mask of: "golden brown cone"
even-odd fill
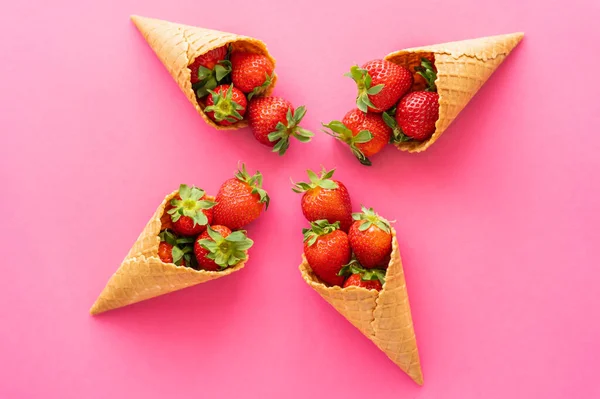
[[[191,72],[188,67],[199,56],[209,51],[227,44],[231,44],[234,51],[245,51],[262,54],[268,57],[275,66],[275,60],[269,53],[266,46],[262,41],[249,37],[219,31],[184,25],[156,19],[137,16],[130,16],[133,22],[196,110],[209,125],[219,130],[237,129],[247,125],[246,120],[227,126],[222,126],[217,124],[206,115],[198,103],[191,82]],[[266,95],[271,94],[278,77],[274,74],[273,81],[270,87],[266,90]]]
[[[430,147],[446,130],[451,123],[504,60],[523,38],[524,34],[520,32],[509,34],[440,44],[396,51],[386,56],[385,59],[408,68],[414,72],[414,67],[419,65],[422,55],[435,55],[435,65],[437,69],[437,77],[436,84],[439,97],[439,116],[434,134],[427,140],[420,142],[403,142],[395,145],[401,150],[412,152],[421,152]]]
[[[223,271],[200,271],[170,263],[163,263],[158,256],[158,247],[160,243],[159,233],[163,227],[168,229],[170,221],[170,216],[164,212],[166,205],[178,192],[176,191],[166,196],[142,232],[117,271],[113,275],[100,295],[90,310],[90,314],[97,314],[165,294],[228,275],[241,269],[247,260]],[[207,198],[214,200],[211,196]]]
[[[386,281],[381,291],[370,290],[360,287],[354,287],[342,288],[338,286],[328,287],[319,280],[312,271],[304,256],[300,270],[305,281],[310,286],[340,313],[374,343],[397,365],[413,379],[419,385],[423,385],[423,379],[408,297],[403,269],[395,230],[392,228],[392,252],[386,275]]]

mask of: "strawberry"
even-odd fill
[[[383,114],[383,118],[388,126],[392,127],[393,133],[392,143],[396,143],[413,140],[424,140],[428,138],[435,132],[437,120],[439,116],[439,106],[438,102],[439,98],[436,85],[437,74],[434,63],[430,59],[423,57],[421,60],[421,65],[415,68],[418,76],[426,83],[426,87],[425,91],[415,91],[410,93],[403,97],[395,110],[389,110]],[[395,118],[389,116],[395,114]]]
[[[219,225],[208,226],[206,231],[199,236],[195,242],[194,247],[194,252],[197,261],[201,268],[210,271],[218,271],[238,264],[238,263],[247,259],[247,250],[253,245],[253,241],[247,237],[245,231],[236,231],[232,232],[229,228]]]
[[[310,183],[301,182],[294,185],[292,190],[297,193],[304,193],[301,200],[302,211],[305,217],[309,222],[324,219],[331,223],[339,222],[342,231],[347,232],[350,226],[353,222],[352,215],[352,208],[350,196],[347,189],[344,184],[336,180],[331,179],[334,173],[335,169],[328,171],[323,169],[320,176],[310,170],[306,170],[309,177]]]
[[[270,59],[262,54],[258,54],[245,52],[234,52],[231,56],[231,62],[233,70],[232,75],[232,83],[251,98],[256,95],[263,94],[272,83],[274,66]]]
[[[319,220],[311,223],[311,229],[303,229],[304,239],[304,253],[309,264],[314,273],[323,281],[330,285],[342,285],[344,278],[338,274],[342,267],[350,261],[351,255],[351,251],[347,234],[339,229],[339,221],[331,224],[324,220]]]
[[[350,286],[356,286],[368,289],[373,289],[380,291],[385,281],[385,277],[386,271],[381,269],[365,269],[355,260],[355,259],[343,267],[338,274],[341,276],[349,276],[344,283],[343,288],[346,288]]]
[[[223,126],[230,125],[241,120],[246,112],[247,102],[245,95],[239,90],[232,85],[220,85],[213,90],[208,90],[211,95],[206,98],[206,106],[204,110],[208,117]]]
[[[356,82],[358,89],[358,93],[356,102],[359,109],[364,112],[373,112],[380,113],[392,107],[404,94],[408,92],[413,83],[413,77],[410,71],[404,67],[390,62],[386,60],[378,59],[367,62],[360,68],[354,65],[346,76],[350,77]]]
[[[231,72],[231,62],[227,60],[228,54],[228,46],[225,45],[198,56],[188,67],[191,73],[191,80],[192,86],[198,98],[202,98],[208,94],[208,90],[212,90],[216,88],[219,83]]]
[[[419,141],[427,139],[435,132],[436,126],[436,122],[439,116],[438,93],[425,91],[416,91],[408,94],[399,103],[395,114],[397,123],[404,135]]]
[[[158,255],[162,262],[167,263],[172,263],[178,266],[188,266],[196,269],[197,264],[192,256],[194,238],[188,237],[177,238],[172,232],[167,229],[161,231],[159,235],[160,241],[158,249]]]
[[[260,143],[273,148],[273,152],[277,152],[282,156],[289,147],[290,142],[289,138],[293,136],[302,142],[308,142],[313,137],[313,133],[298,126],[306,112],[305,106],[300,106],[295,110],[290,102],[282,98],[276,97],[259,97],[251,100],[248,109],[248,121],[251,129],[255,137]]]
[[[343,288],[346,288],[350,286],[356,286],[368,289],[373,289],[379,291],[382,289],[382,283],[378,280],[363,280],[361,274],[353,274],[347,278],[343,285]]]
[[[216,199],[217,203],[214,208],[214,224],[223,225],[233,230],[240,229],[256,219],[260,215],[263,210],[268,208],[269,202],[269,197],[266,191],[262,187],[262,173],[256,172],[253,176],[249,176],[243,163],[241,168],[234,177],[228,180],[223,183],[218,192]]]
[[[381,217],[370,208],[368,209],[362,206],[362,212],[353,214],[354,222],[351,227],[348,234],[351,247],[357,260],[366,268],[371,269],[379,266],[386,267],[389,262],[392,249],[392,239],[390,222]]]
[[[166,212],[171,215],[172,229],[178,234],[184,236],[194,236],[202,233],[211,222],[213,217],[213,212],[212,208],[216,205],[213,201],[207,199],[204,191],[193,186],[191,187],[181,183],[178,195],[170,201],[170,207]]]
[[[353,153],[363,165],[371,165],[369,157],[381,151],[390,140],[392,134],[392,130],[384,121],[381,114],[367,113],[366,114],[358,109],[355,109],[348,112],[345,116],[342,121],[333,121],[322,126],[330,129],[332,132],[326,132],[341,141],[347,143],[350,147]]]
[[[435,66],[435,58],[433,54],[425,54],[421,59],[421,64],[415,68],[416,76],[415,80],[415,84],[413,87],[421,87],[425,86],[424,90],[427,91],[436,92],[437,90],[436,84],[435,82],[437,78],[437,70]],[[417,86],[417,78],[420,82],[419,86]],[[423,88],[418,89],[423,91]],[[417,91],[414,88],[413,91]]]

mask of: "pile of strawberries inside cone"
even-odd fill
[[[206,195],[205,191],[194,186],[180,185],[178,192],[165,208],[163,227],[159,235],[160,239],[158,254],[162,262],[184,267],[189,267],[197,270],[218,271],[234,266],[247,259],[247,251],[254,243],[242,229],[257,218],[269,205],[269,196],[262,186],[262,175],[258,172],[250,176],[243,165],[234,177],[224,182],[218,192],[216,198]]]
[[[369,157],[379,152],[389,143],[393,144],[409,141],[422,141],[428,139],[435,131],[439,114],[438,95],[435,82],[437,78],[433,54],[424,54],[420,65],[415,68],[414,74],[407,68],[383,59],[369,61],[361,67],[353,66],[348,74],[356,83],[358,90],[356,101],[357,108],[348,112],[341,121],[334,120],[323,126],[328,128],[327,133],[348,144],[353,153],[363,165],[371,165]]]
[[[298,193],[303,193],[301,204],[303,214],[310,223],[310,228],[303,229],[304,239],[304,255],[314,274],[324,283],[330,286],[357,286],[380,291],[385,281],[386,270],[390,260],[392,249],[392,229],[389,221],[381,217],[371,209],[361,207],[361,213],[352,213],[351,199],[347,189],[342,182],[332,179],[335,170],[323,170],[320,175],[308,170],[309,183],[301,182],[294,185],[293,190]]]
[[[270,58],[262,54],[240,51],[232,51],[232,45],[225,45],[198,56],[189,67],[191,74],[191,82],[200,106],[209,118],[219,125],[224,126],[231,125],[246,119],[255,137],[260,143],[273,148],[273,151],[283,155],[290,145],[290,137],[294,137],[302,142],[309,142],[314,133],[298,126],[307,111],[303,105],[295,109],[289,101],[280,97],[264,96],[274,80],[274,65]]]

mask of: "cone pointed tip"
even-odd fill
[[[515,32],[509,35],[512,36],[518,39],[518,41],[521,41],[525,35],[525,33],[523,32]]]
[[[98,302],[96,301],[90,309],[89,311],[90,315],[94,316],[98,314],[103,312],[104,311],[100,310]]]

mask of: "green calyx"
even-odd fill
[[[332,190],[336,189],[339,187],[337,183],[331,179],[335,171],[335,169],[328,171],[324,168],[322,168],[321,175],[319,176],[311,170],[307,170],[308,178],[309,176],[310,183],[300,182],[293,185],[292,190],[297,193],[302,193],[307,191],[318,187],[320,188]]]
[[[273,82],[274,76],[274,72],[270,76],[266,71],[265,73],[265,81],[261,85],[254,88],[247,96],[248,100],[255,96],[259,96],[265,93],[268,88],[270,87]]]
[[[215,262],[220,268],[224,269],[228,267],[233,266],[247,259],[247,250],[252,247],[254,241],[247,237],[246,232],[242,230],[234,231],[226,237],[224,237],[208,225],[207,230],[210,239],[203,239],[198,241],[198,244],[210,252],[206,256]]]
[[[227,59],[218,62],[214,69],[210,69],[203,66],[200,66],[198,70],[198,82],[194,83],[192,87],[198,98],[202,98],[209,94],[211,90],[213,90],[220,84],[226,83],[225,81],[232,70],[232,66],[230,61]]]
[[[269,208],[270,198],[267,192],[262,188],[263,178],[262,174],[258,170],[254,175],[250,176],[247,171],[245,166],[242,162],[241,168],[239,168],[235,176],[237,179],[249,185],[252,189],[252,194],[258,194],[260,198],[259,202],[265,203],[265,210]]]
[[[177,222],[181,216],[186,216],[192,218],[194,225],[205,225],[209,222],[203,210],[212,208],[217,204],[213,201],[207,200],[202,200],[205,194],[203,190],[194,186],[190,187],[184,184],[181,184],[179,190],[179,195],[180,199],[175,198],[170,201],[171,206],[173,207],[166,212],[170,215],[173,222]]]
[[[372,87],[372,79],[367,70],[358,67],[356,65],[351,67],[350,72],[344,75],[353,79],[357,83],[358,92],[356,102],[358,109],[366,113],[369,107],[377,109],[370,100],[369,96],[378,94],[384,87],[383,83]]]
[[[412,138],[404,134],[401,128],[397,123],[396,119],[391,115],[395,115],[396,111],[396,107],[394,107],[382,113],[382,117],[385,123],[392,129],[393,133],[390,139],[390,143],[394,144],[404,142],[411,141]]]
[[[321,219],[310,223],[311,228],[302,230],[304,237],[304,241],[308,246],[312,246],[316,241],[318,237],[328,234],[339,229],[340,227],[339,221],[332,224],[325,219]]]
[[[355,221],[363,220],[364,222],[359,225],[359,231],[364,231],[374,225],[383,231],[389,234],[391,233],[391,228],[390,221],[378,215],[372,208],[368,208],[361,206],[362,212],[358,213],[353,213],[352,216]]]
[[[421,58],[421,66],[415,67],[415,71],[426,80],[428,86],[425,91],[435,92],[438,91],[435,82],[437,78],[437,74],[430,60],[425,58]]]
[[[313,133],[299,126],[300,123],[306,113],[306,109],[305,106],[300,106],[292,112],[291,108],[288,108],[286,116],[287,125],[281,122],[276,125],[276,130],[268,134],[269,141],[276,142],[275,146],[273,148],[273,152],[277,152],[280,155],[284,155],[290,144],[289,137],[294,137],[301,142],[309,142],[314,135]]]
[[[194,237],[178,237],[169,230],[165,229],[159,233],[160,242],[166,242],[172,246],[172,255],[174,264],[180,266],[185,260],[185,265],[188,267],[196,268],[197,262],[193,254]]]
[[[363,281],[368,281],[379,280],[382,285],[386,284],[385,283],[385,279],[386,271],[382,269],[366,269],[362,267],[356,259],[353,259],[338,272],[338,276],[349,276],[355,274],[360,274]]]
[[[324,132],[349,145],[352,152],[356,157],[360,163],[367,166],[371,166],[371,162],[356,145],[359,144],[363,144],[372,140],[373,136],[369,130],[363,130],[354,136],[352,130],[346,127],[342,122],[334,120],[327,124],[323,124],[323,127],[330,129],[331,131],[324,130]]]
[[[204,112],[214,112],[214,118],[218,123],[224,120],[230,123],[235,123],[243,119],[243,118],[239,111],[244,109],[244,107],[233,100],[233,85],[229,85],[229,87],[225,94],[221,93],[217,93],[211,90],[208,90],[212,97],[213,105],[205,107]]]

